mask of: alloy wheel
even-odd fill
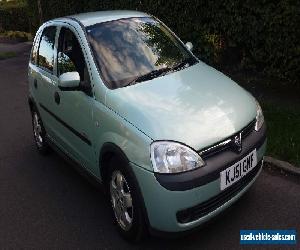
[[[33,114],[33,131],[35,140],[38,147],[42,147],[43,145],[42,129],[42,125],[39,118],[38,114],[35,111]]]
[[[129,187],[126,180],[124,176],[120,171],[117,170],[113,172],[112,177],[110,183],[110,193],[112,206],[114,213],[116,219],[121,228],[125,231],[127,231],[131,228],[133,220],[133,211],[132,198]]]

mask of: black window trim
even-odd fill
[[[58,26],[54,23],[49,23],[49,24],[43,27],[39,38],[39,42],[37,54],[38,55],[36,59],[36,66],[46,72],[52,75],[56,75],[54,73],[56,65],[55,64],[55,51],[56,39],[58,31]],[[55,31],[54,43],[53,52],[53,67],[52,71],[47,68],[43,67],[44,66],[39,65],[39,59],[38,61],[40,47],[43,35],[46,29],[50,27],[55,27],[56,30]]]

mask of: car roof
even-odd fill
[[[151,16],[147,14],[142,12],[136,11],[120,10],[117,10],[113,11],[102,11],[83,13],[68,16],[69,18],[73,18],[80,22],[85,26],[89,26],[98,23],[110,21],[124,18],[137,17],[147,17]]]

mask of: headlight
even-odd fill
[[[264,122],[264,118],[262,110],[258,102],[256,102],[257,108],[256,120],[255,129],[257,131],[259,131],[262,126]]]
[[[183,172],[195,169],[204,165],[205,164],[201,157],[194,151],[188,147],[183,145],[179,143],[167,141],[159,141],[151,143],[151,159],[153,166],[155,172],[162,173],[174,173]]]

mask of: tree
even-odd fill
[[[43,22],[43,14],[41,0],[37,0],[38,10],[39,18],[39,20],[40,26]]]

